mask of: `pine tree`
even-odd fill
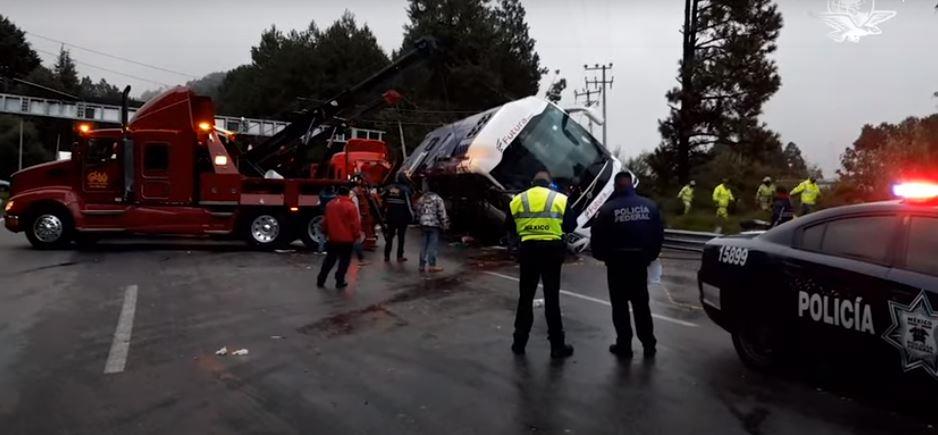
[[[781,86],[775,62],[767,56],[776,50],[775,42],[782,26],[782,17],[772,0],[686,0],[685,9],[683,52],[678,78],[681,85],[668,92],[666,96],[671,110],[669,118],[658,122],[663,142],[656,154],[662,167],[656,169],[678,178],[681,183],[688,181],[692,162],[714,144],[724,144],[744,150],[773,148],[775,144],[754,144],[753,140],[770,140],[775,136],[758,119],[763,105]]]
[[[37,54],[32,49],[25,38],[25,33],[3,15],[0,15],[0,60],[0,76],[5,77],[23,77],[40,65],[40,60]]]
[[[808,171],[807,165],[800,149],[794,142],[788,142],[784,149],[784,156],[788,173],[788,175],[800,178],[806,176]]]
[[[70,55],[69,51],[61,47],[57,60],[53,68],[54,77],[58,90],[75,95],[80,92],[79,79],[76,66]]]

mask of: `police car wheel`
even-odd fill
[[[766,371],[777,369],[785,353],[785,342],[780,329],[776,328],[770,323],[762,321],[746,321],[732,335],[734,347],[743,363],[754,369]]]

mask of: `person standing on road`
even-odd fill
[[[327,245],[327,255],[324,260],[317,278],[317,287],[324,287],[328,274],[338,261],[338,268],[335,274],[336,288],[343,288],[347,286],[345,278],[350,263],[353,245],[362,232],[359,211],[349,196],[350,191],[347,186],[340,186],[337,191],[338,195],[326,206],[325,217],[323,221],[323,228],[328,240]]]
[[[386,223],[385,234],[385,240],[384,261],[390,261],[393,242],[397,236],[397,262],[403,262],[408,260],[404,256],[404,246],[407,227],[413,221],[414,215],[412,207],[410,190],[404,181],[404,176],[399,173],[396,182],[387,186],[382,193],[382,201]]]
[[[778,186],[776,189],[775,198],[772,207],[772,227],[777,226],[793,219],[794,215],[793,208],[788,191],[783,186]]]
[[[716,186],[713,192],[712,198],[717,208],[716,214],[718,221],[718,225],[715,231],[718,233],[722,232],[723,225],[725,225],[729,215],[728,208],[731,202],[736,201],[728,185],[730,179],[724,178],[720,184]]]
[[[690,213],[694,196],[694,192],[696,184],[695,180],[690,180],[690,182],[682,188],[679,192],[677,196],[682,201],[684,206],[684,210],[683,214],[686,215]]]
[[[802,182],[791,191],[791,197],[800,194],[801,207],[800,214],[805,215],[811,213],[815,207],[818,199],[821,195],[820,189],[814,177],[810,177]]]
[[[621,172],[615,175],[615,193],[599,210],[592,224],[591,248],[595,259],[605,262],[606,267],[613,322],[617,335],[616,342],[609,347],[610,352],[620,357],[631,358],[633,354],[631,346],[632,333],[629,303],[635,316],[635,332],[642,344],[645,357],[653,357],[657,351],[650,308],[647,281],[647,267],[659,256],[664,236],[664,229],[658,206],[651,200],[636,194],[629,172]]]
[[[762,211],[768,211],[773,201],[775,194],[775,186],[772,182],[771,177],[766,176],[762,181],[757,190],[756,195],[756,202]]]
[[[518,355],[524,354],[533,321],[533,302],[539,282],[543,281],[544,302],[552,358],[565,358],[571,356],[575,349],[565,341],[559,298],[561,270],[565,254],[563,235],[572,231],[575,222],[568,210],[568,196],[549,189],[551,178],[547,171],[539,171],[534,177],[531,188],[515,196],[510,203],[509,226],[521,238],[519,288],[520,292],[515,319],[512,352]]]
[[[444,201],[434,190],[433,184],[427,181],[422,195],[418,201],[417,207],[419,211],[418,217],[422,235],[419,264],[419,272],[441,272],[444,268],[436,266],[439,239],[441,231],[447,228],[449,223]]]
[[[364,250],[363,243],[365,239],[365,234],[363,232],[357,236],[356,241],[352,244],[353,252],[358,260],[360,266],[367,264],[364,259]],[[360,186],[354,182],[350,185],[348,197],[352,200],[359,215],[359,222],[361,222],[361,205],[359,197],[361,190]]]

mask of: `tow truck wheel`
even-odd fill
[[[318,250],[321,242],[325,242],[325,235],[322,229],[322,224],[324,218],[322,214],[317,213],[317,214],[304,217],[300,223],[300,236],[303,243],[311,250]]]
[[[56,249],[64,247],[69,243],[72,232],[71,220],[67,214],[61,211],[52,209],[43,209],[33,214],[27,222],[26,231],[27,240],[37,249]]]
[[[778,368],[785,354],[785,341],[784,336],[780,329],[775,327],[768,321],[751,319],[743,322],[732,335],[734,347],[743,363],[754,369],[764,371],[770,371]]]
[[[245,230],[247,241],[253,246],[264,249],[274,249],[286,244],[289,238],[286,223],[282,216],[271,211],[264,211],[252,215],[246,222]]]

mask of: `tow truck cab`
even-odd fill
[[[252,245],[272,247],[293,241],[298,235],[309,244],[318,243],[317,217],[320,213],[318,194],[323,187],[338,184],[347,180],[302,178],[272,179],[244,176],[238,169],[239,152],[226,132],[215,128],[213,104],[209,98],[198,96],[185,87],[176,87],[153,99],[138,110],[126,127],[83,131],[73,150],[71,159],[38,165],[18,172],[13,176],[11,196],[6,208],[6,227],[13,232],[25,231],[31,243],[38,248],[62,247],[71,240],[86,240],[102,233],[197,235],[243,235]]]

